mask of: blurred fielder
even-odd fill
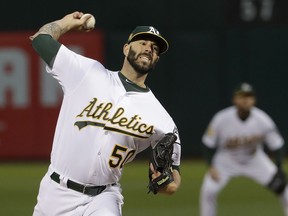
[[[236,89],[233,96],[233,106],[224,109],[216,113],[212,119],[202,139],[204,144],[205,154],[209,167],[209,169],[204,178],[201,190],[200,199],[200,216],[213,216],[217,215],[217,195],[229,181],[232,177],[244,176],[252,179],[266,187],[279,196],[286,216],[288,215],[288,192],[286,184],[286,176],[282,170],[282,161],[284,154],[284,141],[272,119],[266,113],[255,106],[256,97],[252,86],[247,83],[242,83]],[[264,143],[275,155],[275,163],[266,155],[263,149]]]

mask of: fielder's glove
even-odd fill
[[[287,177],[285,172],[280,168],[278,168],[278,169],[274,176],[268,185],[268,188],[275,192],[275,193],[280,195],[281,194],[283,193],[286,187],[287,183]]]
[[[173,145],[177,139],[176,135],[172,133],[167,133],[161,140],[157,142],[151,153],[150,162],[153,166],[155,171],[158,171],[162,174],[154,179],[152,179],[152,174],[153,174],[150,168],[149,169],[149,182],[148,189],[149,189],[148,193],[152,191],[154,194],[158,194],[159,189],[167,185],[173,181],[172,168],[172,164],[173,162],[172,157],[173,149]]]

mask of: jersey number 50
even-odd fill
[[[119,166],[121,169],[125,163],[135,154],[135,150],[132,150],[134,149],[128,151],[128,148],[124,146],[119,145],[115,145],[115,146],[110,157],[109,163],[110,167],[115,168]]]

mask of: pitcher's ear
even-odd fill
[[[126,56],[128,56],[129,51],[130,47],[130,44],[126,44],[128,43],[124,44],[123,49],[123,54]]]

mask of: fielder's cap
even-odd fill
[[[238,95],[251,96],[255,96],[255,92],[253,86],[251,84],[244,82],[242,83],[240,83],[236,88],[234,92],[234,95]]]
[[[155,28],[151,26],[137,26],[132,32],[129,37],[127,42],[128,44],[133,41],[144,39],[152,39],[158,44],[159,48],[159,54],[162,54],[168,50],[169,46],[168,42],[167,41],[164,37],[162,37],[159,31]]]

